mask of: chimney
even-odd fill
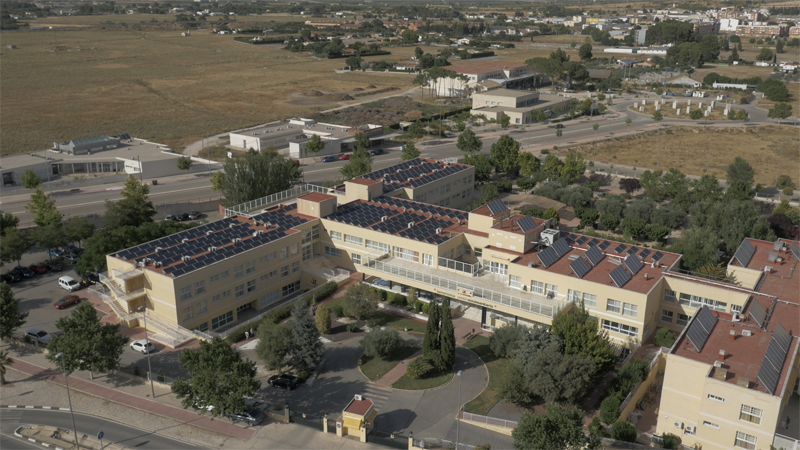
[[[714,373],[714,378],[719,380],[721,381],[725,381],[727,377],[727,369],[721,368],[715,368]]]
[[[725,350],[719,350],[719,355],[718,353],[717,360],[720,361],[724,361],[725,359],[726,354]]]
[[[647,272],[645,272],[644,275],[644,279],[647,280],[649,279],[649,276]]]
[[[739,377],[737,380],[737,385],[740,386],[747,388],[749,388],[750,381],[746,378],[742,377]]]
[[[729,335],[729,340],[735,340],[736,336],[736,331],[733,329],[731,329]]]

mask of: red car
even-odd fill
[[[33,271],[37,274],[43,274],[48,272],[48,267],[45,265],[41,263],[37,264],[34,264],[30,266],[29,265],[29,269]]]
[[[341,160],[349,160],[351,155],[349,154],[342,154],[344,155],[340,155],[338,159]]]
[[[80,297],[76,295],[67,295],[58,300],[53,306],[57,309],[62,309],[73,304],[76,304],[80,302]]]

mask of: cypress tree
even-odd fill
[[[439,331],[439,323],[440,319],[439,314],[439,308],[434,299],[432,300],[429,306],[429,315],[427,323],[425,335],[423,341],[423,356],[432,362],[437,361],[439,357],[440,346]]]
[[[444,299],[441,306],[441,315],[440,344],[443,369],[448,371],[453,370],[455,362],[455,354],[456,346],[454,326],[452,321],[450,305],[449,299]]]
[[[299,301],[295,303],[292,314],[293,319],[289,324],[291,329],[292,335],[290,347],[293,359],[297,368],[308,370],[314,370],[323,358],[324,346],[320,339],[320,333],[316,326],[315,321],[309,313],[306,302]]]

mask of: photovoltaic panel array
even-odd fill
[[[776,390],[780,375],[780,372],[778,371],[767,361],[765,355],[758,372],[757,377],[762,384],[768,391],[770,394],[774,395]]]
[[[736,252],[735,251],[734,257],[739,263],[743,267],[747,267],[755,251],[754,247],[752,245],[746,238],[740,245]]]
[[[570,248],[568,244],[563,240],[557,240],[553,243],[552,247],[560,259],[560,257],[562,257],[569,252]]]
[[[627,256],[628,255],[633,255],[639,250],[637,247],[633,246],[626,251]]]
[[[651,257],[652,262],[653,261],[658,261],[664,256],[662,252],[658,251]]]
[[[773,331],[773,335],[772,339],[775,340],[784,352],[788,352],[791,342],[791,335],[787,331],[782,325],[781,323],[778,323]]]
[[[592,265],[593,266],[597,266],[598,263],[604,258],[604,254],[599,250],[597,246],[593,246],[586,252],[586,256]]]
[[[583,236],[581,237],[575,241],[575,244],[578,245],[583,245],[587,240],[588,242],[588,238],[589,237]]]
[[[415,211],[436,216],[440,216],[444,218],[459,220],[460,221],[468,219],[468,213],[460,210],[417,202],[410,200],[393,197],[379,197],[373,202],[393,206],[399,208],[406,208],[407,211]]]
[[[496,216],[508,210],[507,206],[500,200],[496,199],[489,202],[488,207],[492,216]]]
[[[800,259],[800,246],[795,242],[793,242],[790,248],[791,253],[796,257],[794,258]]]
[[[557,261],[559,257],[552,247],[548,247],[543,251],[538,253],[537,256],[540,261],[545,268],[549,267]]]
[[[696,319],[691,325],[687,331],[687,336],[690,341],[695,348],[697,352],[701,352],[709,336],[709,334],[700,324]]]
[[[650,255],[651,251],[652,250],[646,249],[645,249],[640,252],[638,256],[641,260],[643,260],[648,256]]]
[[[766,351],[765,356],[769,363],[771,363],[775,369],[779,372],[782,370],[783,364],[786,356],[786,352],[782,349],[780,347],[774,339],[772,339],[769,344]]]
[[[571,271],[572,270],[578,278],[582,278],[592,269],[585,260],[584,258],[579,258],[570,264]]]
[[[564,239],[569,243],[571,243],[578,237],[574,234],[569,234]]]
[[[614,283],[618,288],[622,288],[629,280],[630,282],[631,277],[628,273],[622,266],[618,266],[617,268],[612,271],[609,275]]]
[[[761,363],[758,374],[758,378],[767,390],[772,394],[776,393],[777,385],[791,342],[791,336],[779,322],[776,326],[771,339]]]
[[[532,230],[536,228],[536,224],[532,217],[528,216],[524,216],[523,218],[517,221],[517,225],[518,224],[523,233],[527,233]]]
[[[598,246],[600,250],[604,250],[612,244],[610,242],[606,240],[599,244]]]
[[[585,245],[588,247],[591,247],[597,245],[599,241],[597,239],[593,239]]]
[[[766,312],[763,307],[759,302],[754,299],[752,299],[749,311],[750,316],[755,320],[759,327],[763,326],[764,321],[766,317]]]
[[[636,275],[641,268],[643,267],[643,263],[634,255],[629,255],[624,262],[625,266],[631,271],[632,275]]]
[[[703,327],[707,334],[711,333],[718,320],[716,316],[713,314],[709,308],[704,306],[697,312],[697,316],[695,320],[697,322]]]
[[[614,250],[614,251],[616,254],[620,254],[626,247],[625,244],[619,244]]]

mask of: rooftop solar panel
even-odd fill
[[[649,256],[651,252],[652,251],[648,249],[641,250],[643,251],[639,253],[638,257],[643,260]]]
[[[641,268],[643,267],[643,263],[634,255],[630,255],[624,259],[624,263],[626,267],[630,270],[633,275],[636,275]]]
[[[697,313],[697,317],[695,321],[700,323],[707,333],[711,333],[718,320],[716,316],[712,313],[708,307],[702,307]]]
[[[800,259],[800,247],[797,243],[793,242],[790,248],[791,253],[796,257],[794,258]]]
[[[786,355],[786,352],[783,351],[774,339],[770,341],[770,342],[765,353],[765,359],[769,361],[779,373],[782,369]]]
[[[507,206],[500,200],[496,199],[489,202],[488,207],[492,216],[496,216],[508,210]]]
[[[612,244],[610,242],[606,240],[606,241],[601,242],[598,246],[600,250],[604,250],[609,246]]]
[[[749,311],[750,316],[754,319],[759,327],[763,326],[764,321],[766,317],[766,312],[760,303],[754,299],[753,299],[750,306]]]
[[[788,352],[791,341],[791,336],[782,325],[782,324],[778,322],[773,333],[773,338],[783,350],[784,352]]]
[[[761,365],[758,372],[757,376],[762,385],[767,389],[769,393],[773,395],[775,394],[779,378],[779,372],[767,361],[765,357],[762,361]]]
[[[651,258],[652,261],[658,261],[663,257],[663,253],[659,251],[657,251]]]
[[[698,352],[701,352],[708,338],[709,334],[704,330],[700,324],[694,321],[687,332],[687,336],[690,341]]]
[[[579,258],[570,264],[570,267],[575,274],[578,278],[582,278],[592,269],[583,258]]]
[[[619,244],[614,250],[615,253],[618,254],[622,252],[626,247],[625,244]]]
[[[584,236],[583,236],[576,240],[575,243],[577,245],[583,245],[587,240],[588,242],[588,237]]]
[[[554,251],[552,247],[549,247],[543,251],[538,253],[537,256],[540,261],[544,266],[545,268],[549,267],[556,262],[559,258],[555,251]]]
[[[593,239],[585,245],[588,247],[589,247],[597,245],[598,242],[599,244],[599,240],[595,239]]]
[[[593,246],[586,252],[586,256],[589,260],[592,266],[596,266],[604,257],[603,253],[595,246]]]
[[[621,265],[615,269],[609,274],[612,280],[618,288],[622,288],[631,278],[631,277],[623,267]]]
[[[566,235],[565,239],[568,243],[572,243],[576,238],[577,236],[573,234],[571,234],[567,236]]]
[[[628,255],[631,255],[636,253],[639,249],[637,247],[633,246],[626,251],[627,256]]]
[[[735,253],[734,257],[739,263],[743,267],[747,267],[753,255],[755,250],[749,240],[744,239]]]
[[[532,230],[536,228],[536,224],[534,220],[529,216],[525,216],[517,222],[519,226],[523,233],[527,233]]]
[[[563,240],[557,240],[553,243],[552,247],[558,256],[561,257],[568,253],[570,249],[569,245]]]

